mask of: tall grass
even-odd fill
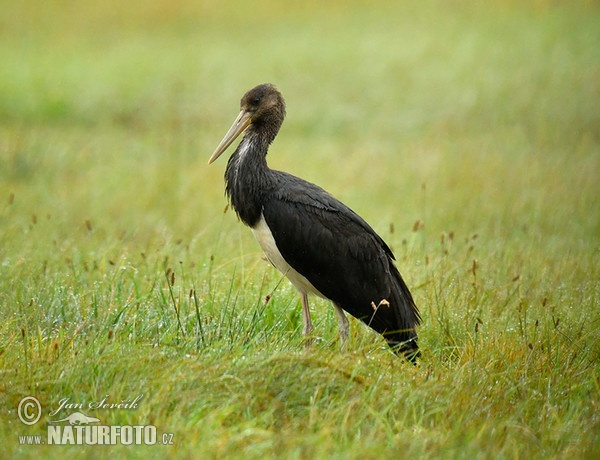
[[[600,455],[599,307],[600,289],[600,209],[597,202],[600,165],[600,29],[600,11],[593,2],[431,2],[371,5],[360,1],[277,5],[267,1],[225,5],[207,2],[5,2],[0,15],[0,300],[4,320],[0,325],[0,438],[7,458],[96,456],[226,458],[380,458],[384,457],[497,458],[593,458]],[[419,332],[423,356],[418,367],[407,366],[390,353],[380,338],[353,320],[349,350],[341,354],[332,306],[316,298],[311,301],[318,340],[308,348],[302,343],[300,309],[294,288],[265,262],[255,241],[225,205],[222,180],[224,161],[208,167],[207,158],[237,112],[238,98],[254,84],[267,81],[277,84],[288,101],[288,118],[269,155],[270,164],[321,184],[365,217],[394,249],[402,273],[413,292],[425,320]],[[76,402],[130,400],[143,393],[138,409],[82,411],[108,425],[152,425],[175,436],[173,446],[21,446],[17,434],[45,435],[49,414],[64,397]],[[25,426],[16,416],[20,399],[30,395],[39,399],[45,411],[39,425]]]

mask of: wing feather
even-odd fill
[[[319,292],[380,333],[397,334],[387,340],[407,341],[415,338],[414,328],[419,322],[419,315],[410,293],[393,262],[393,254],[381,237],[355,212],[319,187],[315,185],[285,173],[278,173],[278,185],[268,200],[264,201],[263,215],[279,250],[287,263],[310,281]],[[379,304],[385,299],[390,305]],[[375,312],[372,305],[379,306]]]

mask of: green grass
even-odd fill
[[[594,2],[444,2],[440,0],[369,5],[360,1],[272,5],[268,2],[126,2],[6,1],[0,14],[0,303],[0,443],[6,458],[140,457],[227,458],[597,458],[600,454],[600,109],[600,10]],[[354,320],[349,351],[340,354],[334,310],[325,301],[311,300],[319,340],[308,349],[302,345],[300,303],[291,285],[266,264],[250,233],[225,206],[222,177],[225,160],[208,167],[206,161],[236,115],[240,96],[257,82],[277,83],[288,102],[288,117],[269,157],[271,165],[319,183],[363,215],[394,249],[402,272],[424,316],[419,338],[424,355],[416,368],[392,356],[381,339]],[[76,402],[128,400],[142,394],[138,409],[81,410],[108,425],[152,425],[175,436],[173,446],[19,446],[18,435],[45,435],[47,422],[69,414],[48,415],[64,397]],[[45,411],[39,424],[26,427],[16,416],[21,398],[38,397]]]

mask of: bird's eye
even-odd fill
[[[251,102],[252,104],[252,105],[256,106],[260,104],[261,98],[257,96],[253,98]]]

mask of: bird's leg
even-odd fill
[[[347,341],[349,334],[349,322],[345,314],[343,309],[338,305],[334,303],[334,305],[338,320],[338,327],[340,336],[341,344],[341,350],[346,352],[347,345]]]
[[[300,293],[302,308],[304,328],[303,329],[303,336],[305,340],[305,344],[309,346],[312,342],[310,335],[313,329],[313,325],[311,319],[308,300],[308,295],[305,293]]]

